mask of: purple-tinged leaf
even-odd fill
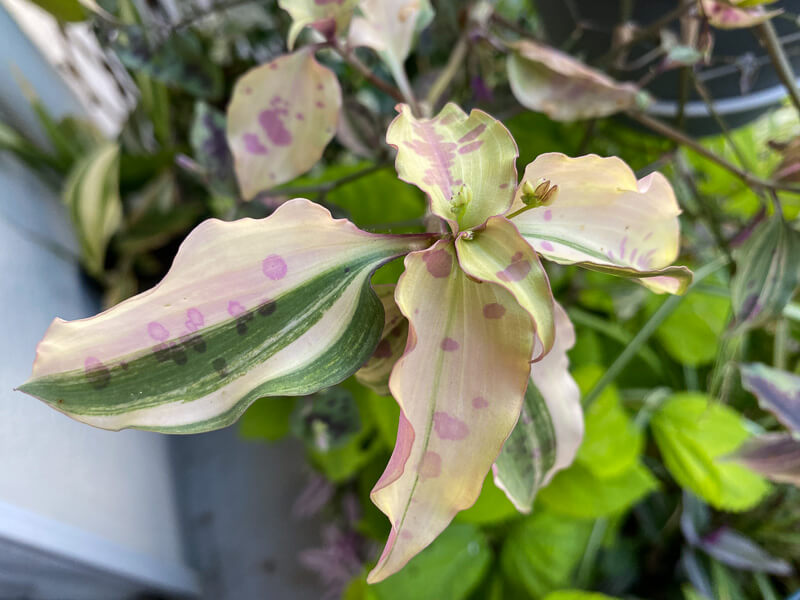
[[[761,407],[770,412],[783,424],[793,432],[800,433],[800,376],[759,363],[749,363],[740,366],[743,387],[757,397]]]
[[[746,442],[733,454],[728,457],[741,464],[775,482],[792,484],[800,488],[800,441],[787,433],[769,433],[751,439]]]
[[[721,29],[733,29],[748,28],[762,23],[782,13],[782,10],[776,10],[768,11],[761,6],[755,6],[747,8],[738,6],[744,3],[739,2],[722,0],[700,0],[703,14],[707,17],[709,23],[714,27]]]

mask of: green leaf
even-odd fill
[[[378,600],[408,600],[414,598],[428,598],[440,600],[460,600],[466,597],[479,583],[486,573],[490,564],[492,555],[487,539],[479,529],[473,525],[465,523],[454,523],[447,528],[431,545],[410,561],[404,569],[372,587]]]
[[[534,513],[513,529],[503,544],[500,561],[502,570],[512,587],[535,598],[539,598],[554,590],[568,586],[571,580],[573,571],[577,566],[586,548],[592,528],[592,521],[572,519],[538,508]]]
[[[800,234],[789,226],[780,216],[776,215],[760,225],[747,241],[735,254],[737,270],[731,284],[731,297],[738,330],[740,331],[761,326],[780,316],[786,305],[791,299],[800,281]]]
[[[495,485],[493,478],[490,474],[484,482],[481,493],[473,506],[457,515],[454,521],[471,523],[482,525],[502,522],[517,517],[519,513],[515,507],[500,488]]]
[[[195,159],[205,168],[212,186],[225,193],[236,194],[236,185],[233,170],[233,158],[228,146],[226,136],[226,115],[203,101],[198,101],[195,105],[194,117],[189,134],[189,139]]]
[[[69,175],[64,187],[63,200],[67,208],[76,231],[81,249],[81,257],[85,267],[90,274],[98,278],[103,274],[107,244],[122,222],[122,206],[119,194],[119,146],[115,143],[109,143],[100,147],[75,165]]]
[[[657,481],[645,467],[638,463],[624,472],[609,477],[599,478],[581,463],[575,463],[568,469],[557,474],[551,483],[540,492],[539,497],[542,503],[553,512],[577,518],[596,518],[617,515],[625,511],[658,487]]]
[[[741,416],[729,407],[716,403],[709,397],[696,393],[683,393],[674,395],[660,407],[651,420],[652,432],[667,468],[678,483],[704,499],[715,508],[731,511],[742,511],[753,507],[768,493],[770,486],[765,480],[742,466],[719,459],[737,449],[739,445],[749,437]]]
[[[586,411],[584,440],[575,459],[599,478],[613,477],[627,471],[635,466],[642,451],[644,440],[643,432],[636,427],[621,404],[618,391],[615,386],[609,384]],[[603,375],[604,368],[596,365],[588,365],[576,371],[574,375],[583,393],[589,392]]]
[[[334,386],[311,395],[297,401],[290,423],[292,432],[309,447],[322,452],[326,452],[343,446],[361,431],[362,425],[357,405],[351,393],[340,386]]]
[[[254,400],[266,396],[306,395],[345,380],[366,361],[377,343],[384,323],[382,306],[368,283],[372,272],[383,262],[431,243],[428,235],[392,236],[365,233],[344,220],[333,220],[327,210],[306,200],[298,199],[285,203],[267,219],[226,222],[211,219],[198,226],[183,243],[166,278],[154,288],[91,319],[68,322],[55,320],[39,345],[32,378],[20,389],[87,424],[114,430],[130,427],[178,433],[199,432],[223,427],[235,421]]]
[[[730,301],[724,297],[694,291],[688,295],[656,330],[656,336],[673,359],[684,365],[695,367],[711,363],[715,358],[718,350],[719,340],[727,324],[730,308]],[[652,298],[648,308],[655,312],[656,305],[660,304],[658,299]]]
[[[75,22],[82,21],[87,19],[87,13],[84,8],[78,0],[30,0],[34,3],[49,13],[60,22]]]
[[[577,590],[560,590],[547,595],[544,600],[615,600],[614,598],[600,593]]]
[[[290,433],[290,418],[295,406],[296,399],[291,397],[276,397],[274,398],[262,398],[253,403],[242,416],[239,422],[239,434],[246,439],[265,439],[269,441],[277,441]]]

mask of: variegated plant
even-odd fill
[[[515,141],[500,122],[476,109],[468,115],[450,103],[435,118],[419,119],[403,104],[386,137],[397,150],[396,166],[399,176],[428,194],[430,212],[444,221],[446,233],[387,235],[366,233],[305,199],[289,200],[266,220],[204,221],[185,241],[161,284],[93,318],[70,322],[55,320],[38,347],[32,378],[20,388],[79,421],[115,431],[127,427],[177,433],[204,431],[230,425],[257,397],[308,394],[341,381],[367,363],[360,378],[385,390],[387,386],[402,408],[395,450],[371,497],[392,523],[390,538],[368,581],[376,582],[397,571],[445,528],[457,512],[473,504],[492,465],[496,481],[521,511],[530,510],[536,490],[574,459],[583,431],[578,388],[569,374],[566,352],[575,340],[567,314],[554,302],[541,258],[635,278],[654,291],[681,293],[692,275],[683,267],[669,267],[679,253],[678,206],[669,183],[657,172],[639,180],[621,159],[543,154],[530,163],[518,184]],[[369,283],[377,266],[405,254],[405,270],[394,291],[382,289],[380,299]],[[302,69],[317,69],[302,50],[290,58]],[[250,127],[244,118],[239,137]],[[254,110],[250,123],[261,118]]]

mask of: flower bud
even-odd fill
[[[472,200],[472,190],[467,184],[463,184],[456,189],[450,199],[450,211],[457,216],[463,215]]]
[[[521,189],[521,201],[527,206],[533,208],[551,203],[554,199],[557,192],[558,186],[551,186],[551,182],[541,177],[534,186],[529,180],[524,182]]]

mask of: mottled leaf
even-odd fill
[[[800,441],[787,433],[765,434],[752,438],[740,446],[729,458],[737,462],[775,482],[792,484],[800,488]]]
[[[348,42],[354,47],[361,46],[370,47],[378,53],[391,72],[394,79],[405,93],[410,89],[403,65],[410,51],[415,34],[425,28],[433,18],[433,12],[429,0],[361,0],[358,7],[363,15],[354,18],[350,26]]]
[[[119,146],[115,143],[106,143],[75,164],[64,185],[63,200],[69,212],[80,245],[82,262],[87,271],[98,278],[103,273],[107,246],[110,239],[119,228],[122,222],[122,207],[119,191]]]
[[[405,355],[398,361],[390,379],[390,389],[402,410],[395,449],[387,468],[371,493],[374,502],[389,518],[393,527],[383,553],[368,580],[375,583],[395,572],[433,540],[459,511],[471,506],[478,497],[486,475],[518,418],[530,369],[529,360],[533,351],[534,335],[530,316],[501,285],[474,282],[458,266],[453,241],[442,240],[426,251],[412,253],[405,258],[406,269],[397,286],[395,297],[401,310],[409,320],[409,337]],[[498,305],[504,310],[486,313],[486,307]]]
[[[757,397],[761,407],[770,412],[789,429],[795,433],[800,435],[800,376],[759,363],[742,364],[740,368],[743,387]]]
[[[767,11],[763,6],[756,6],[748,8],[736,6],[737,2],[730,2],[723,0],[700,0],[703,12],[712,26],[722,29],[731,29],[748,28],[762,23],[783,12],[782,10]]]
[[[19,388],[74,418],[98,427],[115,430],[129,427],[179,433],[205,431],[229,425],[256,399],[263,396],[304,395],[335,384],[353,373],[369,357],[378,341],[384,322],[381,304],[369,286],[370,275],[381,263],[428,244],[428,236],[389,236],[364,233],[345,220],[333,220],[327,210],[300,198],[286,203],[267,219],[230,222],[206,220],[185,239],[168,274],[159,285],[90,319],[67,322],[56,318],[39,344],[31,379]]]
[[[541,360],[531,365],[531,375],[519,419],[496,461],[493,470],[496,485],[503,490],[520,512],[530,512],[538,490],[549,483],[555,473],[571,464],[575,457],[583,436],[583,420],[580,402],[580,390],[568,371],[569,363],[567,352],[575,343],[575,330],[561,305],[555,304],[556,335],[554,348]]]
[[[467,229],[483,224],[489,217],[505,213],[511,204],[517,177],[515,163],[517,153],[516,144],[506,128],[501,123],[482,111],[475,109],[468,116],[455,104],[449,103],[433,119],[416,119],[407,105],[398,106],[400,113],[389,126],[386,139],[388,143],[397,148],[396,169],[400,178],[419,187],[428,195],[433,213],[449,222],[453,231]]]
[[[194,158],[206,169],[209,181],[214,186],[219,186],[225,191],[231,189],[235,191],[235,183],[233,171],[233,158],[226,139],[226,118],[224,113],[204,102],[198,101],[195,105],[194,119],[189,133],[189,138]]]
[[[676,481],[683,487],[690,490],[716,508],[729,511],[741,511],[754,507],[768,492],[770,487],[761,477],[739,465],[723,460],[724,456],[736,450],[749,436],[740,415],[730,408],[715,402],[703,394],[689,392],[674,395],[661,406],[651,419],[651,428],[665,465]]]
[[[286,182],[310,169],[318,160],[335,133],[341,102],[341,90],[334,72],[315,61],[312,48],[304,48],[292,54],[282,56],[248,71],[236,82],[227,114],[227,137],[235,162],[235,168],[242,194],[249,199],[259,192]]]
[[[780,316],[786,305],[791,299],[800,281],[800,233],[794,230],[777,215],[761,223],[742,247],[735,252],[737,271],[731,283],[731,298],[738,331],[759,327]]]
[[[375,286],[376,292],[383,306],[385,318],[381,339],[371,357],[355,375],[357,380],[377,393],[383,395],[389,395],[389,378],[394,365],[404,352],[408,335],[408,322],[401,312],[394,299],[395,285],[389,284]]]
[[[585,65],[576,59],[556,49],[526,39],[512,44],[507,61],[507,70],[512,92],[522,105],[532,110],[544,113],[552,119],[562,121],[602,117],[646,103],[648,97],[633,84],[616,82],[604,74]]]
[[[166,85],[182,89],[199,98],[216,99],[223,93],[224,79],[220,67],[209,60],[201,42],[194,32],[187,30],[172,31],[164,40],[150,39],[145,28],[138,25],[129,25],[117,30],[117,34],[111,45],[115,53],[126,67],[143,72]]]
[[[604,158],[594,155],[571,158],[559,153],[547,153],[539,156],[527,166],[516,195],[513,210],[519,210],[525,206],[522,201],[523,188],[528,181],[533,187],[546,180],[558,188],[547,205],[530,209],[511,219],[521,233],[543,257],[564,264],[576,264],[595,270],[639,279],[642,284],[656,292],[683,293],[691,280],[691,273],[687,268],[668,266],[677,258],[679,247],[679,208],[673,190],[664,176],[655,172],[637,181],[633,172],[621,159],[614,157]]]
[[[297,36],[307,25],[316,29],[326,37],[332,37],[346,28],[349,23],[358,0],[279,0],[278,5],[289,13],[293,21],[289,31],[287,43],[289,50],[293,49]]]

